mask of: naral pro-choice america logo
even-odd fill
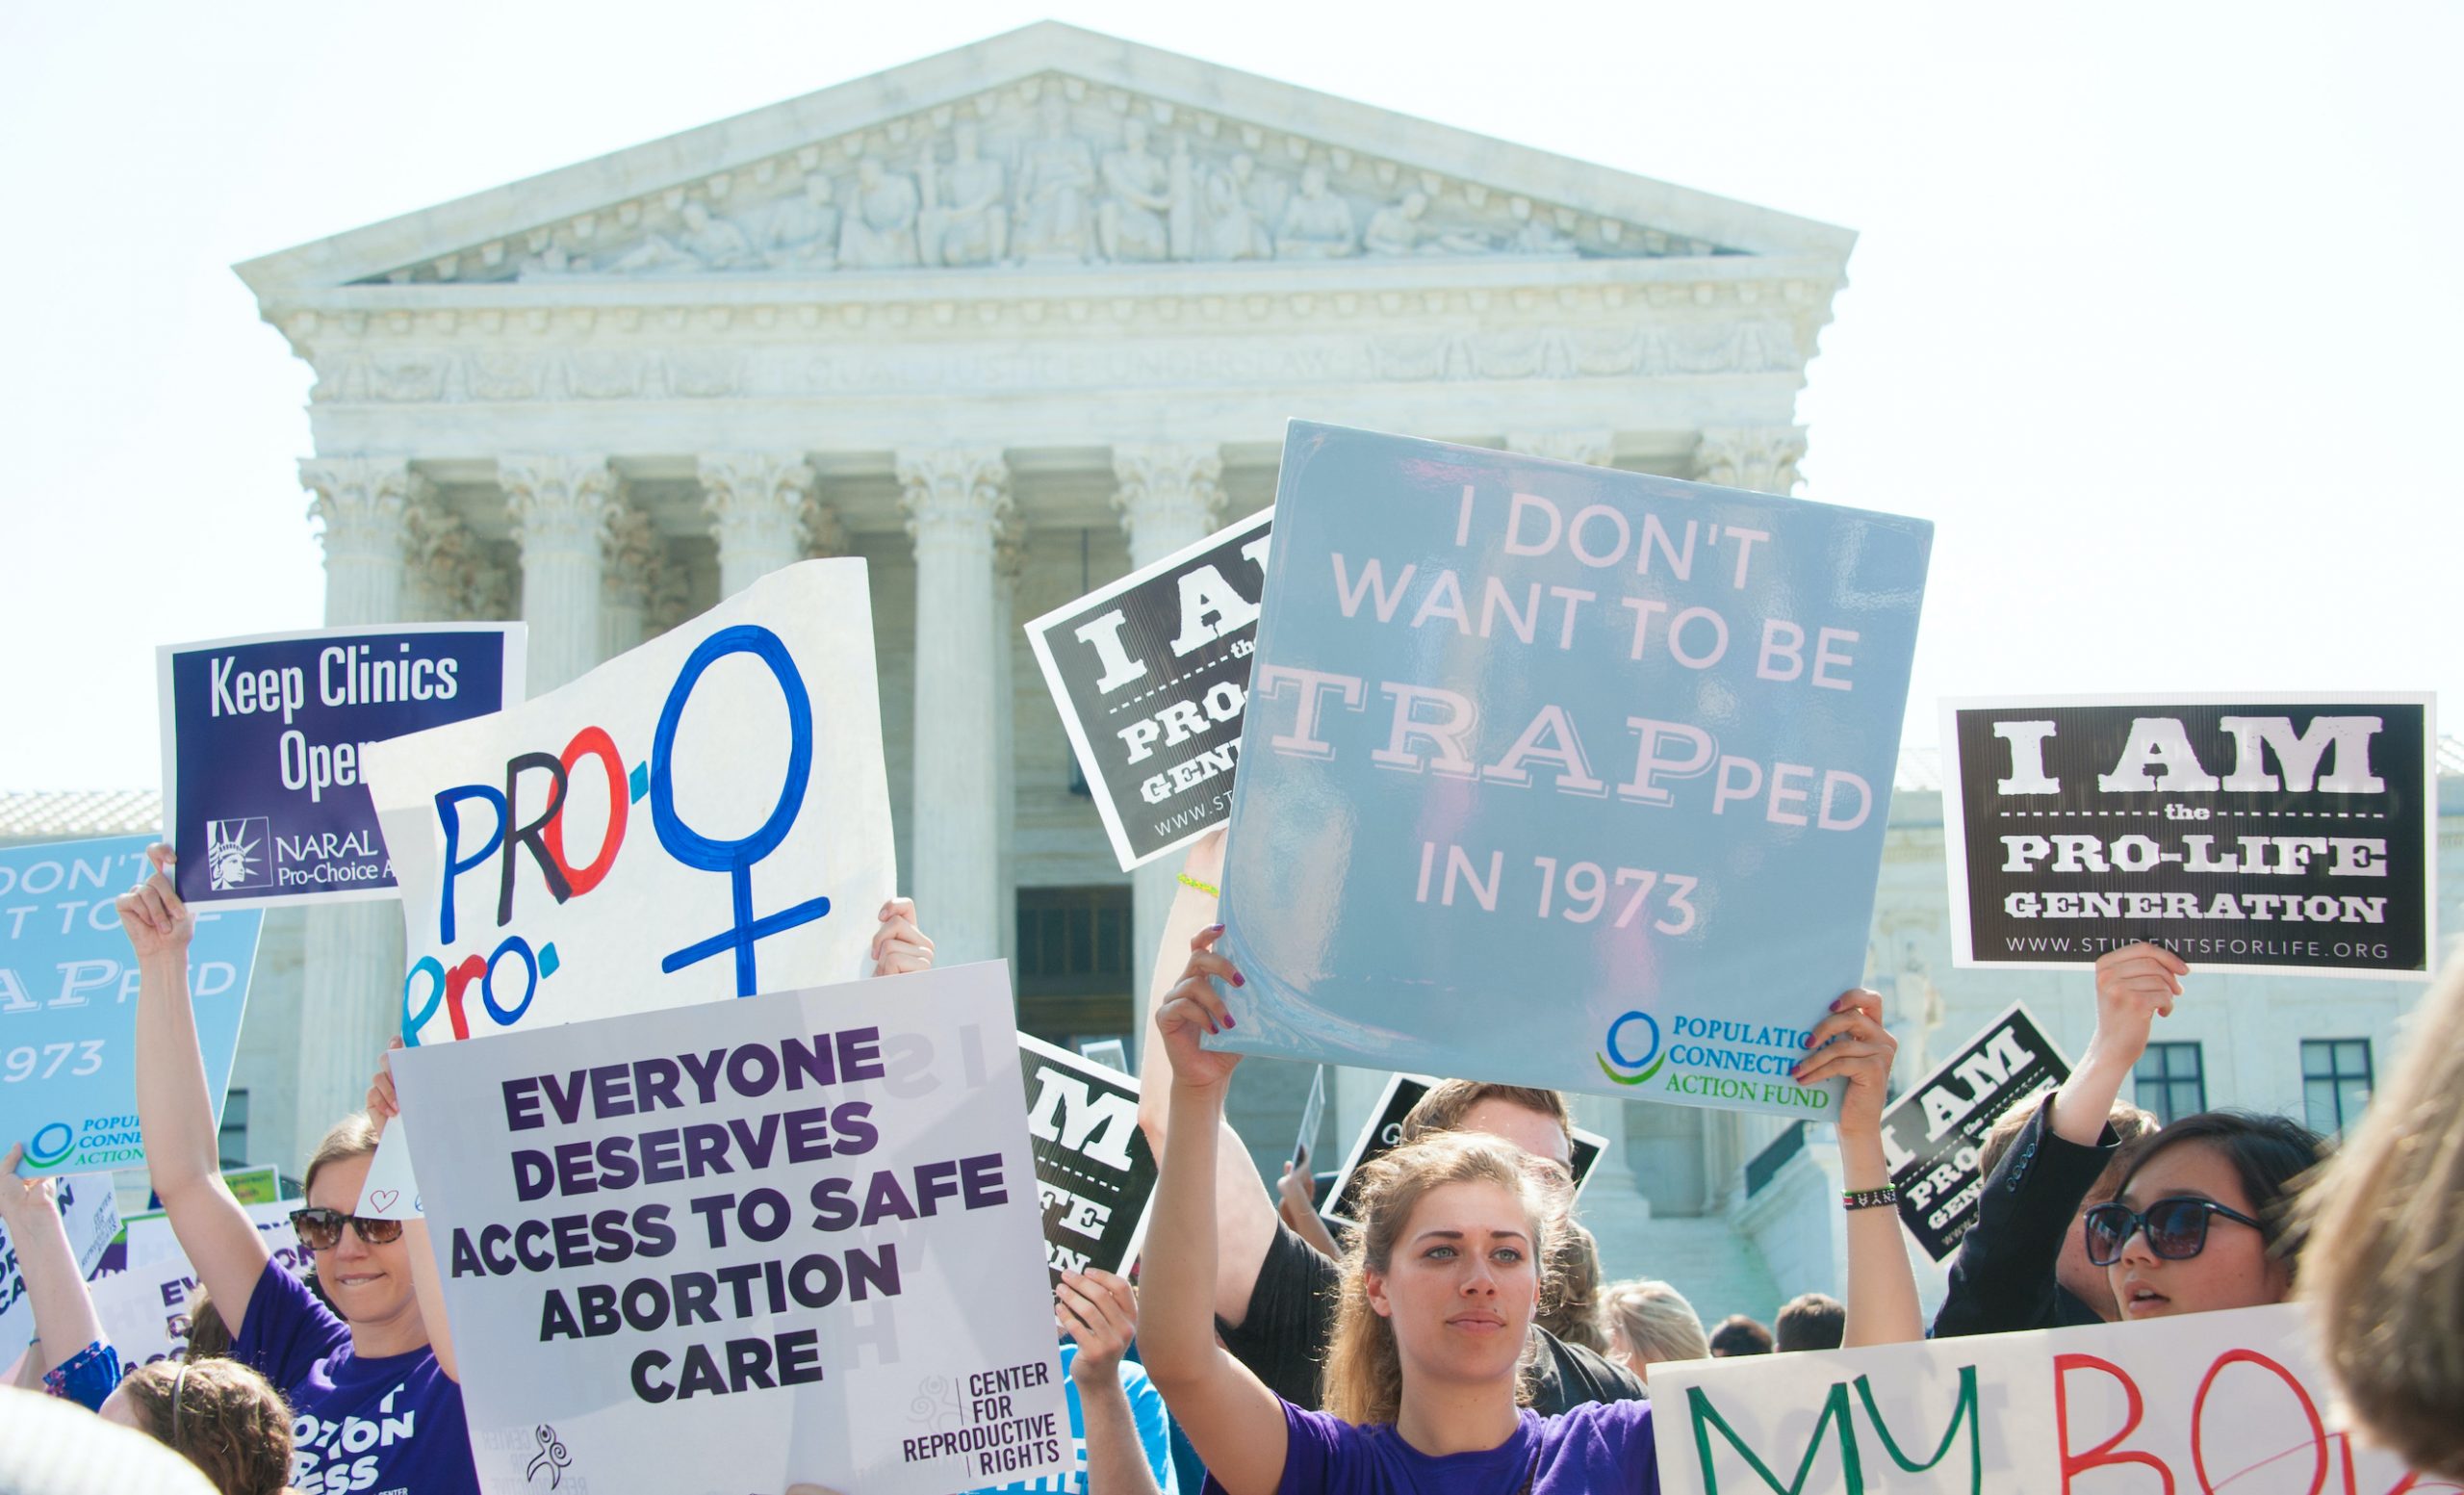
[[[1643,1084],[1657,1072],[1666,1059],[1658,1024],[1649,1014],[1637,1010],[1625,1013],[1610,1023],[1605,1034],[1605,1051],[1595,1056],[1604,1073],[1615,1083],[1630,1086]],[[1648,1033],[1648,1044],[1638,1056],[1630,1056],[1625,1046],[1636,1025]]]
[[[273,887],[270,850],[270,835],[269,817],[207,821],[207,858],[210,889],[216,892]]]

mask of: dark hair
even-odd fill
[[[2238,1110],[2218,1110],[2194,1114],[2128,1145],[2113,1166],[2119,1171],[2114,1197],[2126,1193],[2135,1175],[2161,1153],[2191,1144],[2206,1144],[2232,1167],[2251,1203],[2271,1253],[2282,1257],[2290,1270],[2300,1249],[2300,1239],[2288,1216],[2301,1177],[2326,1159],[2327,1144],[2320,1134],[2287,1117]]]
[[[1770,1330],[1758,1321],[1744,1314],[1735,1314],[1723,1321],[1709,1333],[1708,1342],[1713,1355],[1732,1356],[1771,1353],[1774,1342]]]
[[[1823,1351],[1840,1348],[1845,1336],[1845,1304],[1824,1293],[1806,1293],[1784,1303],[1775,1318],[1775,1347],[1778,1352]]]

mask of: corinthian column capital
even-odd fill
[[[1113,448],[1114,466],[1119,485],[1112,502],[1131,545],[1133,564],[1145,565],[1213,531],[1227,500],[1220,485],[1222,463],[1219,445],[1203,444],[1131,444]]]
[[[297,464],[301,484],[314,495],[308,515],[322,523],[321,539],[328,560],[367,558],[399,562],[406,543],[404,528],[405,511],[414,503],[424,503],[433,491],[427,479],[410,470],[407,458],[397,456],[307,457]]]
[[[998,449],[945,447],[906,450],[896,455],[896,474],[901,486],[900,508],[907,517],[906,528],[920,554],[932,549],[945,547],[980,548],[988,555],[997,530],[1014,506],[1009,487],[1009,472]]]
[[[617,502],[616,479],[604,456],[556,453],[502,455],[499,459],[499,477],[514,525],[513,533],[526,556],[542,551],[596,554],[606,539]]]
[[[704,506],[710,518],[723,563],[732,551],[779,558],[776,563],[784,564],[800,555],[807,542],[804,511],[813,486],[814,473],[799,453],[739,452],[709,452],[699,457],[698,470],[704,493]]]
[[[1705,427],[1700,434],[1694,464],[1695,479],[1717,485],[1781,495],[1790,494],[1799,480],[1798,465],[1807,452],[1807,431],[1799,425]]]

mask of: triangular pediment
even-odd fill
[[[1454,129],[1049,21],[751,113],[238,266],[260,298],[340,285],[803,276],[1271,261],[1403,263],[1467,257],[1643,259],[1748,254],[1843,262],[1855,237],[1849,231]]]

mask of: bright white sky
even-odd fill
[[[1418,6],[1305,0],[1168,7],[1150,3],[1068,3],[1059,18],[1373,104],[1861,230],[1800,413],[1813,430],[1805,497],[1927,516],[1939,526],[1907,740],[1929,745],[1940,694],[2286,688],[2434,689],[2464,703],[2457,350],[2464,346],[2462,7],[2448,3],[1866,7],[1745,3]],[[240,8],[167,3],[0,6],[0,282],[13,293],[0,372],[0,789],[144,786],[159,782],[152,645],[319,623],[322,575],[293,463],[308,451],[305,370],[257,317],[230,264],[862,75],[1041,18],[1043,10],[965,0],[929,4],[260,0]]]

